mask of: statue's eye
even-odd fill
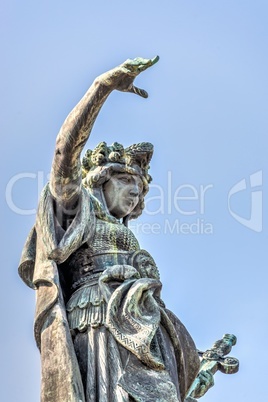
[[[120,177],[119,175],[118,179],[122,182],[125,183],[129,183],[130,182],[130,178],[126,176],[122,176]]]

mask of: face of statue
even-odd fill
[[[103,186],[103,191],[107,206],[110,213],[114,216],[119,219],[124,217],[131,213],[137,205],[139,201],[139,197],[143,189],[142,179],[137,175],[133,175],[126,173],[115,173]]]
[[[155,279],[160,279],[159,273],[157,268],[153,259],[148,257],[148,256],[141,255],[136,259],[136,263],[138,267],[138,270],[142,277],[154,278]]]

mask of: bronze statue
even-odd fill
[[[157,62],[158,57],[152,59],[138,59],[130,60],[98,77],[81,100],[68,116],[58,134],[50,179],[41,196],[35,227],[31,231],[24,248],[19,271],[23,280],[37,292],[35,327],[35,338],[41,354],[42,370],[41,402],[97,402],[158,401],[183,402],[191,385],[195,379],[195,389],[188,398],[201,397],[212,384],[211,373],[203,372],[197,376],[200,364],[198,352],[190,335],[178,318],[165,307],[160,295],[161,287],[158,270],[152,257],[147,251],[141,250],[138,241],[127,226],[128,220],[137,218],[142,212],[151,177],[148,170],[154,147],[149,143],[139,143],[126,148],[116,142],[110,146],[102,142],[92,151],[87,151],[81,164],[81,153],[88,139],[95,120],[104,102],[113,90],[131,92],[147,98],[147,93],[132,84],[138,74]]]

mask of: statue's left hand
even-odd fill
[[[134,93],[143,97],[146,98],[149,96],[145,90],[135,87],[133,84],[135,77],[143,71],[155,64],[159,60],[159,56],[157,56],[152,59],[137,58],[133,59],[128,59],[123,63],[117,67],[103,74],[99,77],[104,85],[107,85],[114,89],[125,92],[129,92]]]

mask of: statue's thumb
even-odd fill
[[[129,90],[129,92],[134,93],[144,98],[148,98],[148,94],[145,90],[138,88],[133,85]]]

